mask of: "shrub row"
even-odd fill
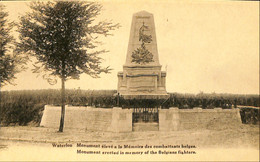
[[[119,96],[115,96],[117,90],[82,90],[79,89],[75,90],[66,90],[66,104],[77,106],[87,106],[107,108],[111,108],[117,106],[125,108],[134,107],[163,107],[161,108],[177,107],[181,109],[187,109],[195,107],[201,107],[207,109],[218,107],[227,108],[235,107],[238,105],[251,106],[255,106],[259,107],[259,97],[256,95],[241,95],[219,94],[205,94],[201,93],[196,95],[188,94],[184,94],[172,93],[167,100],[162,99],[158,100],[140,100],[136,99],[130,100],[126,100]],[[12,91],[5,91],[1,92],[0,113],[0,117],[1,125],[8,125],[13,124],[26,125],[32,121],[39,124],[41,117],[41,112],[46,104],[59,106],[61,103],[60,90],[48,89],[50,90],[34,90]]]

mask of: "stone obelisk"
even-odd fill
[[[153,14],[149,13],[145,11],[141,11],[133,15],[129,41],[126,60],[125,64],[123,66],[123,72],[118,72],[118,93],[124,97],[128,99],[135,98],[147,99],[156,98],[167,98],[168,96],[166,90],[165,84],[166,72],[161,71],[161,66],[159,62],[155,29]]]

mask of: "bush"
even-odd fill
[[[260,109],[253,108],[247,107],[243,107],[245,108],[240,108],[240,112],[242,123],[247,124],[259,124],[260,118]]]
[[[49,104],[50,105],[60,106],[61,104],[60,90],[54,90],[51,89],[47,90],[33,90],[11,91],[5,91],[1,92],[0,113],[0,117],[1,125],[15,125],[13,124],[26,125],[32,122],[39,125],[41,119],[42,111],[45,105]],[[237,107],[238,105],[251,106],[259,106],[259,99],[258,95],[244,95],[222,94],[205,94],[201,93],[196,95],[192,94],[187,94],[171,93],[169,98],[167,100],[163,99],[155,100],[157,99],[139,99],[127,100],[121,97],[119,100],[119,106],[124,108],[145,107],[160,107],[162,108],[177,107],[181,109],[188,109],[196,107],[201,107],[204,109],[211,109],[217,107],[228,108]],[[82,90],[78,89],[74,90],[68,89],[66,92],[66,104],[76,106],[90,106],[95,107],[110,108],[118,106],[117,101],[116,90]],[[243,121],[247,123],[259,121],[259,113],[257,117],[255,110],[247,110],[241,109],[241,114],[247,117]]]

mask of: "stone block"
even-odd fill
[[[110,131],[115,132],[131,132],[132,130],[132,116],[133,110],[131,109],[123,109],[119,107],[114,107],[112,111],[112,120],[111,125],[109,129]]]
[[[180,124],[179,117],[179,113],[178,109],[174,108],[170,108],[172,109],[160,109],[159,112],[159,131],[174,131],[178,130],[179,124]]]

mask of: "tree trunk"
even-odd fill
[[[63,76],[61,80],[62,82],[61,97],[62,104],[61,107],[61,116],[60,123],[59,132],[63,132],[64,123],[65,113],[65,80]]]

